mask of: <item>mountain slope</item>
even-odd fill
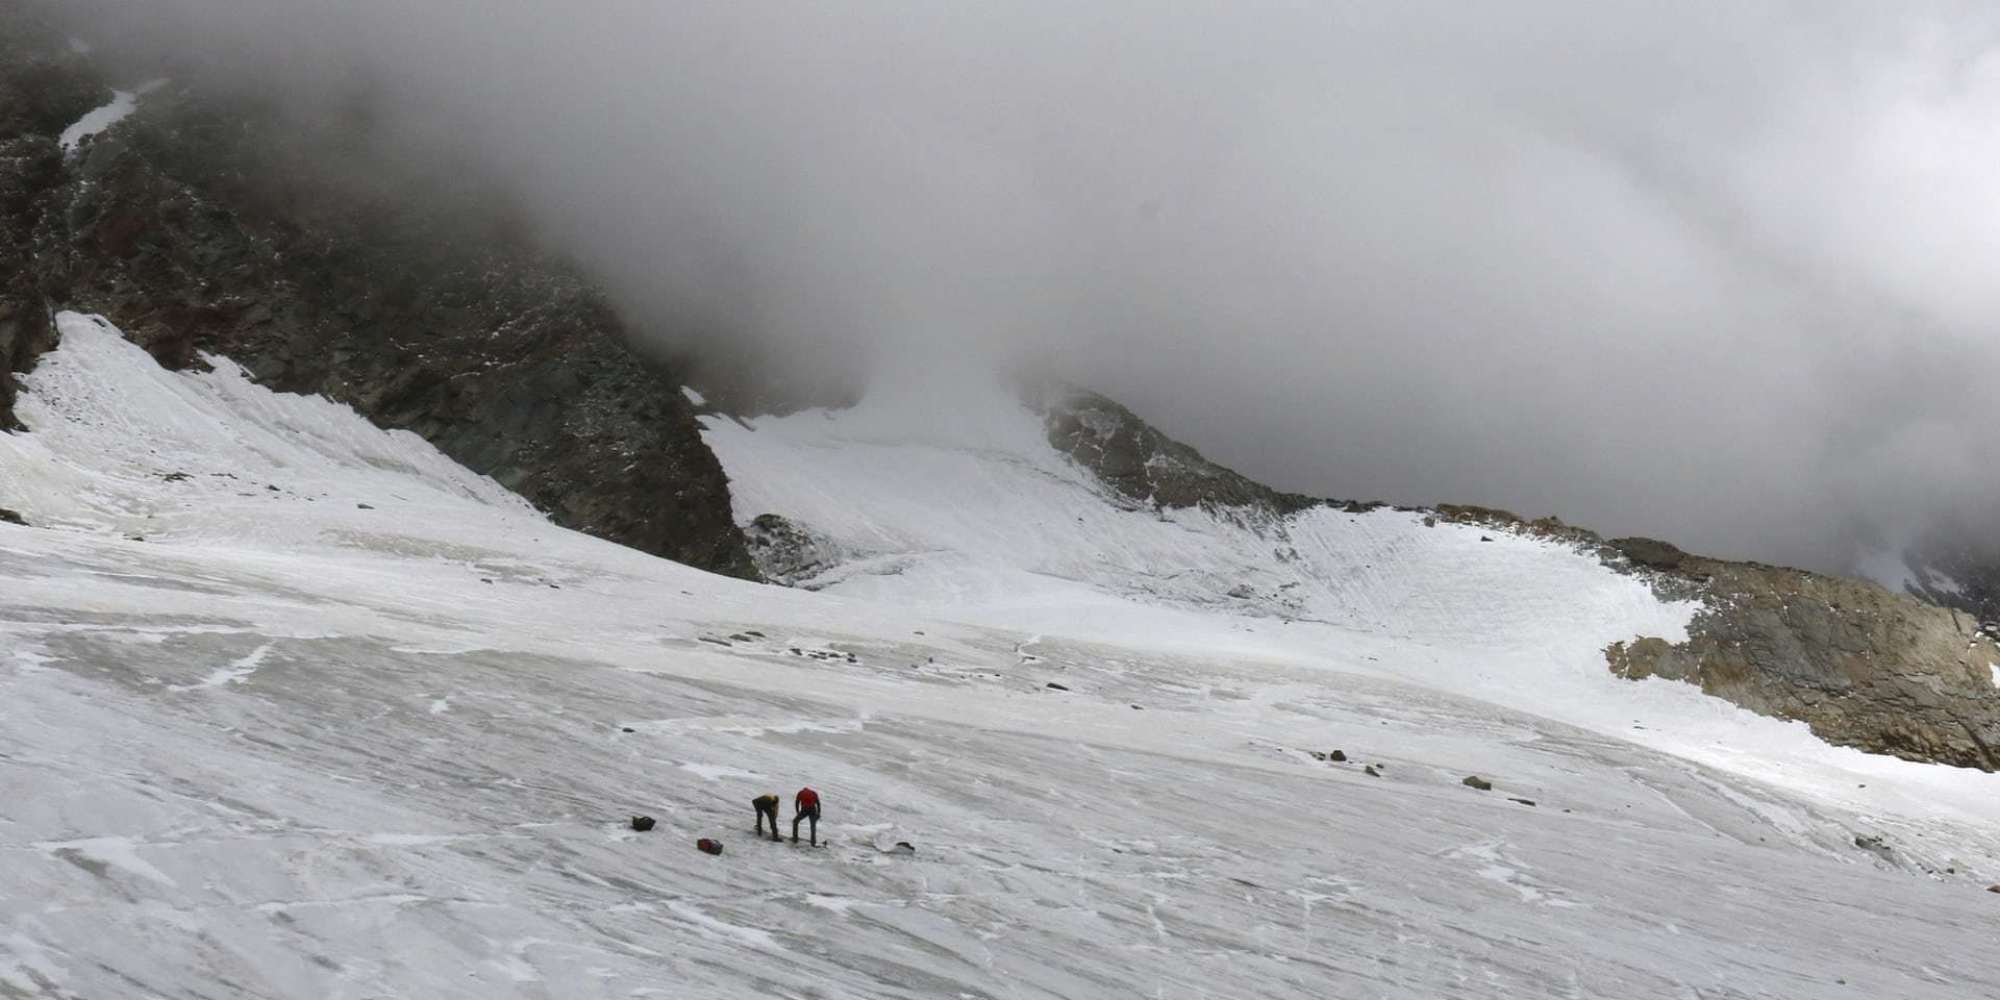
[[[7,213],[12,252],[0,265],[0,362],[25,372],[55,340],[45,318],[54,308],[103,313],[168,366],[191,365],[197,350],[223,351],[274,389],[320,393],[355,407],[380,425],[415,431],[465,465],[499,480],[567,525],[678,561],[740,576],[754,572],[728,514],[727,483],[702,442],[675,370],[632,349],[630,332],[594,286],[567,262],[543,252],[503,197],[446,164],[407,164],[374,132],[365,100],[306,116],[283,113],[269,101],[174,81],[136,98],[136,111],[65,153],[59,136],[94,105],[113,100],[91,65],[42,22],[33,3],[0,0],[0,97],[20,96],[45,113],[0,116],[0,209]],[[9,426],[9,397],[0,391],[0,427]]]
[[[1484,679],[1482,697],[1582,724],[1621,724],[1612,677],[1680,679],[1759,712],[1807,722],[1823,739],[1876,752],[1991,770],[2000,767],[2000,647],[1961,616],[1864,583],[1767,566],[1705,559],[1644,538],[1609,541],[1552,519],[1530,522],[1506,512],[1458,505],[1415,511],[1280,495],[1212,463],[1100,396],[1064,391],[1036,405],[991,387],[954,392],[951,423],[938,424],[933,400],[870,400],[855,408],[743,421],[706,417],[706,437],[731,476],[736,517],[751,533],[754,553],[774,579],[973,617],[1036,611],[1057,628],[1092,619],[1107,597],[1228,612],[1252,632],[1274,619],[1296,634],[1365,632],[1408,640],[1391,674],[1406,678],[1462,669]],[[1411,661],[1426,636],[1480,651],[1481,670]],[[1062,595],[1056,607],[1027,610],[1020,595],[1048,596],[1052,579]]]
[[[983,996],[1200,995],[1965,997],[2000,991],[2000,967],[1985,957],[2000,854],[1996,777],[1840,751],[1671,683],[1604,684],[1619,706],[1688,746],[1672,756],[1448,689],[1514,665],[1509,646],[1415,604],[1355,606],[1339,627],[1113,598],[1070,609],[1073,582],[1006,573],[1024,622],[1123,638],[1089,640],[1007,626],[996,601],[945,594],[938,606],[991,622],[957,623],[907,607],[913,586],[874,602],[730,581],[563,530],[410,435],[383,431],[327,401],[271,394],[219,358],[212,373],[170,373],[98,321],[65,315],[62,345],[30,375],[19,412],[31,432],[0,437],[0,500],[42,527],[0,526],[0,768],[12,803],[0,828],[0,994],[63,996]],[[1543,547],[1550,586],[1591,565],[1556,546],[1416,523],[1383,531],[1415,561],[1476,569],[1488,549]],[[828,799],[823,851],[752,841],[747,798],[812,782]],[[1231,530],[1132,509],[1102,525],[1131,541]],[[1353,672],[1406,647],[1444,663],[1418,685]],[[624,828],[635,811],[660,818],[653,834]],[[722,857],[695,852],[695,836],[721,836]],[[1491,794],[1459,784],[1473,771],[1493,780]],[[1332,524],[1325,538],[1375,538]]]

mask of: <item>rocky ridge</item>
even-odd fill
[[[1649,636],[1606,649],[1607,668],[1629,679],[1656,677],[1696,684],[1708,693],[1762,714],[1804,722],[1823,740],[1876,753],[2000,771],[2000,647],[1974,616],[1862,581],[1749,562],[1732,562],[1691,555],[1666,542],[1643,538],[1608,539],[1552,517],[1532,520],[1495,508],[1446,504],[1425,510],[1431,519],[1556,540],[1592,553],[1613,569],[1643,577],[1664,598],[1702,601],[1684,643]],[[1167,508],[1204,506],[1237,513],[1231,520],[1282,533],[1285,517],[1320,503],[1359,512],[1382,504],[1306,498],[1273,490],[1199,456],[1112,401],[1088,392],[1055,393],[1043,407],[1050,442],[1131,501]]]

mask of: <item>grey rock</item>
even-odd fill
[[[1099,479],[1133,502],[1165,508],[1184,508],[1202,505],[1261,508],[1288,514],[1315,505],[1313,499],[1272,489],[1204,458],[1198,451],[1163,434],[1111,399],[1071,386],[1048,386],[1038,392],[1050,444],[1096,474]]]
[[[842,562],[847,557],[841,548],[803,525],[771,512],[756,516],[743,530],[747,551],[757,569],[768,582],[810,588],[814,579]]]
[[[1685,643],[1647,637],[1608,646],[1607,661],[1614,674],[1631,679],[1658,677],[1696,684],[1706,692],[1763,714],[1806,722],[1815,734],[1829,742],[1906,758],[1994,770],[2000,765],[2000,698],[1994,697],[1991,664],[2000,661],[2000,643],[1966,625],[1959,613],[1888,592],[1875,584],[1750,563],[1730,563],[1689,556],[1674,573],[1655,579],[1656,589],[1676,596],[1699,596],[1705,608],[1694,617]]]

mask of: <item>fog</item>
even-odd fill
[[[1283,488],[1342,498],[1477,502],[1731,555],[1841,570],[1859,550],[1903,543],[1939,520],[1995,527],[2000,458],[1989,386],[2000,373],[2000,73],[1994,8],[1981,4],[1264,3],[651,3],[638,0],[127,0],[79,31],[118,34],[145,11],[156,48],[300,99],[357,86],[382,94],[411,141],[454,153],[518,193],[554,242],[599,274],[644,336],[684,349],[752,350],[772,373],[882,380],[953,377],[970,366],[1048,370],[1107,392],[1220,461]]]

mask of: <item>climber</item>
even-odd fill
[[[776,795],[767,793],[754,798],[752,803],[756,813],[756,831],[759,837],[763,836],[765,819],[768,819],[770,828],[770,839],[783,842],[779,832],[779,818],[778,813],[780,798]]]
[[[820,817],[821,808],[818,794],[809,787],[804,787],[796,794],[794,803],[795,813],[792,823],[792,842],[797,843],[800,820],[810,820],[810,844],[817,847],[817,822]]]

